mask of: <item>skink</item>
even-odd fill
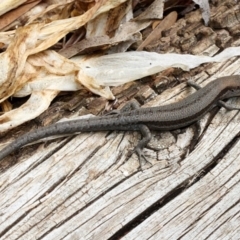
[[[163,131],[176,129],[184,127],[198,120],[206,113],[215,106],[218,105],[223,106],[230,110],[239,108],[233,108],[226,105],[222,100],[225,99],[236,96],[240,96],[240,75],[234,75],[236,76],[221,77],[211,82],[202,88],[193,83],[189,82],[189,85],[197,89],[195,93],[178,102],[162,106],[145,108],[140,108],[135,104],[131,103],[131,109],[125,108],[119,112],[103,116],[79,120],[73,120],[64,122],[56,123],[52,125],[40,128],[36,130],[23,135],[4,148],[0,152],[0,160],[21,147],[27,144],[45,137],[62,134],[70,134],[78,132],[105,131],[112,130],[135,131],[140,131],[142,135],[142,138],[137,145],[134,150],[137,154],[140,160],[146,160],[142,152],[142,150],[151,139],[151,134],[150,129]]]

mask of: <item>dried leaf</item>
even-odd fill
[[[63,20],[57,20],[45,25],[43,23],[39,24],[33,24],[16,30],[15,37],[11,42],[8,48],[5,52],[0,55],[0,83],[1,87],[0,92],[0,103],[6,99],[11,96],[30,79],[25,76],[23,71],[25,64],[26,60],[29,56],[42,51],[48,48],[57,42],[70,31],[80,27],[88,22],[93,18],[102,13],[106,11],[119,5],[120,3],[126,1],[124,0],[118,1],[117,3],[113,0],[109,1],[105,0],[99,0],[94,6],[81,16]]]
[[[40,0],[36,0],[38,1],[34,1],[27,4],[22,5],[15,9],[4,14],[5,15],[0,16],[0,29],[3,30],[9,29],[9,27],[13,26],[17,26],[17,22],[20,22],[18,21],[13,21],[15,20],[22,16],[27,12],[27,14],[30,10],[32,8],[40,2]]]
[[[97,83],[104,86],[116,86],[138,79],[160,72],[167,69],[171,67],[181,68],[185,71],[196,67],[204,63],[215,62],[221,62],[226,60],[232,57],[240,55],[240,47],[231,47],[226,49],[222,52],[214,57],[202,56],[198,56],[187,54],[177,54],[173,53],[165,54],[158,54],[154,52],[147,52],[143,51],[135,52],[127,52],[101,56],[102,57],[93,57],[89,58],[89,56],[85,58],[81,57],[75,57],[71,59],[71,60],[76,62],[82,69],[82,71],[85,75],[93,77]]]
[[[107,35],[101,36],[92,37],[89,39],[85,39],[73,45],[63,49],[59,51],[59,53],[68,58],[69,58],[79,53],[82,53],[86,51],[91,51],[91,49],[97,48],[99,49],[100,47],[104,48],[104,47],[118,44],[118,47],[120,42],[124,42],[131,41],[131,43],[141,40],[141,34],[138,32],[150,25],[150,21],[146,21],[136,22],[132,21],[121,25],[113,38],[109,38]]]
[[[9,11],[15,8],[28,1],[29,0],[3,0],[2,2],[1,0],[0,9],[0,16]]]
[[[13,128],[25,122],[35,118],[38,116],[48,108],[51,102],[56,96],[58,93],[58,91],[50,90],[45,90],[41,91],[36,91],[32,92],[30,99],[24,104],[19,108],[10,111],[1,116],[0,117],[0,132],[4,132],[5,131]]]
[[[174,12],[169,13],[159,24],[149,35],[142,43],[138,48],[137,50],[139,51],[143,50],[143,48],[151,43],[156,40],[161,38],[162,34],[162,30],[163,31],[170,28],[176,22],[177,18],[177,12],[173,11]]]

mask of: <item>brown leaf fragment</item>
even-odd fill
[[[105,27],[106,29],[106,33],[110,38],[114,36],[115,35],[115,31],[118,29],[121,22],[123,18],[129,10],[130,5],[129,2],[125,2],[115,8],[110,10],[108,14],[108,17],[107,22]]]
[[[36,0],[22,5],[17,8],[10,11],[1,16],[0,17],[0,30],[6,30],[6,27],[10,25],[13,21],[17,19],[27,12],[32,8],[38,4],[42,0]]]
[[[141,40],[141,37],[139,31],[140,31],[150,25],[150,21],[131,21],[121,25],[117,31],[115,35],[115,37],[111,38],[106,35],[102,36],[97,36],[87,39],[85,39],[70,46],[60,50],[58,53],[68,58],[80,53],[82,54],[88,52],[92,52],[95,50],[100,50],[109,48],[110,46],[119,45],[119,43],[125,43],[130,41],[131,43],[136,42]]]
[[[46,90],[42,91],[37,91],[32,93],[28,101],[21,106],[21,107],[17,108],[5,113],[5,114],[0,116],[0,132],[4,132],[5,131],[13,128],[27,121],[27,120],[36,118],[38,116],[48,108],[52,100],[57,96],[58,92],[59,91],[49,90]]]
[[[159,23],[159,24],[149,35],[142,43],[138,48],[137,50],[139,51],[143,50],[144,47],[148,45],[152,42],[161,38],[162,31],[168,29],[176,22],[177,18],[177,13],[178,12],[174,11],[170,13]]]
[[[16,8],[26,2],[28,1],[26,0],[17,0],[19,1],[13,0],[2,0],[0,6],[0,16],[9,11]]]
[[[0,103],[1,108],[3,112],[7,112],[11,110],[12,108],[12,104],[7,100],[3,101],[5,102]]]

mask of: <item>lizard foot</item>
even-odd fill
[[[148,161],[143,152],[141,148],[136,147],[134,150],[134,153],[135,151],[137,155],[139,160],[140,167],[142,171],[145,169],[152,167],[152,163]]]
[[[133,150],[129,150],[127,155],[129,156],[127,157],[130,157],[134,154],[132,153],[136,153],[136,154],[138,157],[140,168],[139,166],[140,170],[144,171],[142,170],[147,169],[153,166],[151,162],[149,162],[142,151],[142,149],[137,147],[136,146]]]

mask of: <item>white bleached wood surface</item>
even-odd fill
[[[156,154],[153,150],[145,149],[146,153],[153,165],[143,171],[138,169],[138,162],[135,154],[126,162],[128,150],[135,146],[139,138],[139,133],[121,132],[113,132],[83,133],[70,140],[57,141],[46,147],[40,145],[37,152],[33,155],[24,157],[0,175],[0,239],[120,239],[153,239],[177,239],[181,237],[185,239],[238,239],[240,228],[239,204],[240,198],[240,149],[238,135],[240,131],[240,111],[228,111],[222,108],[216,114],[192,152],[181,160],[181,156],[186,152],[194,136],[192,127],[187,128],[181,132],[154,133],[154,138],[151,144],[163,148]],[[164,104],[178,100],[195,91],[182,84],[165,92],[147,105]],[[229,100],[230,104],[240,106],[240,99]],[[231,66],[232,72],[240,65],[238,60]],[[202,129],[206,124],[209,114],[201,122]],[[199,81],[207,77],[203,74],[200,74]]]

